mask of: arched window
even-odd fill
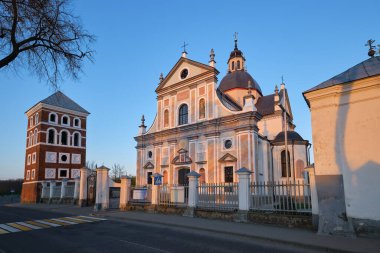
[[[54,129],[49,129],[48,134],[48,143],[51,144],[55,144],[55,138],[56,134]]]
[[[288,174],[288,177],[291,177],[291,173],[290,160],[290,156],[289,151],[287,152],[288,160],[288,173],[287,173],[286,162],[285,150],[284,149],[281,153],[281,173],[282,177],[287,177],[287,174]]]
[[[199,171],[200,176],[199,181],[201,183],[205,183],[206,182],[205,179],[205,169],[203,168],[202,167]]]
[[[168,184],[168,174],[166,170],[163,172],[163,183],[164,185]]]
[[[61,138],[60,144],[63,145],[69,145],[68,142],[68,133],[66,131],[63,131],[61,132],[61,136],[60,140]]]
[[[299,159],[296,162],[296,170],[295,174],[296,178],[301,178],[305,177],[303,175],[304,167],[305,169],[304,161],[303,161]]]
[[[237,61],[237,68],[239,71],[240,67],[240,61]]]
[[[80,134],[78,133],[74,133],[73,140],[73,145],[76,146],[80,146]]]
[[[231,66],[232,70],[234,70],[235,65],[234,67],[234,60],[232,63],[232,68]]]
[[[205,117],[205,101],[203,98],[199,100],[199,119],[204,119]]]
[[[169,125],[169,112],[170,111],[166,110],[164,112],[164,127],[168,127]]]
[[[49,116],[49,122],[56,123],[57,119],[57,115],[54,113],[50,113]]]
[[[34,136],[33,143],[36,144],[37,144],[38,138],[38,131],[36,128],[34,131]]]
[[[35,125],[37,125],[39,121],[39,115],[40,114],[36,113],[35,118]]]
[[[187,104],[184,104],[180,106],[179,111],[179,125],[187,124],[188,122],[188,108]]]
[[[69,119],[69,117],[65,115],[61,117],[63,118],[62,119],[61,124],[64,125],[69,125],[70,124]]]
[[[34,143],[33,144],[34,140],[34,134],[31,130],[30,133],[29,138],[30,136],[29,141],[31,147]]]
[[[81,126],[80,121],[80,119],[79,118],[75,118],[74,121],[74,127],[80,127]]]

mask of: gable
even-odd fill
[[[226,154],[219,159],[219,162],[223,163],[224,162],[233,162],[237,161],[237,158],[232,155],[228,153]]]
[[[157,92],[162,89],[172,86],[177,83],[188,80],[192,78],[211,71],[217,71],[216,69],[210,66],[185,58],[181,57],[179,60],[157,88],[156,91]],[[181,73],[184,69],[188,69],[188,74],[186,78],[182,79],[181,77]]]

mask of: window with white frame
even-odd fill
[[[59,163],[70,163],[70,154],[68,153],[59,153]]]
[[[31,163],[31,154],[28,154],[27,159],[27,165],[30,165]]]
[[[26,176],[26,180],[30,180],[30,170],[27,170]]]
[[[58,178],[69,178],[69,169],[65,169],[62,168],[58,169]]]
[[[80,128],[81,126],[81,122],[79,118],[75,118],[74,121],[74,125],[73,123],[74,127]]]
[[[62,132],[61,130],[60,137],[60,144],[63,145],[69,145],[69,134],[68,132],[63,130]]]
[[[225,150],[230,150],[234,149],[234,142],[233,138],[224,138],[222,141],[222,149]]]
[[[79,147],[82,145],[80,144],[81,142],[80,143],[81,138],[80,133],[77,133],[77,132],[73,134],[73,146]]]
[[[38,141],[38,131],[36,128],[34,131],[33,142],[33,144],[36,145]]]
[[[33,117],[30,117],[29,122],[30,123],[29,126],[32,127],[33,125]]]
[[[35,119],[34,122],[35,120],[35,124],[36,126],[39,122],[39,115],[37,112],[35,115]]]
[[[67,115],[63,115],[61,119],[61,124],[66,126],[70,125],[70,121],[68,116]]]
[[[35,151],[32,155],[32,164],[35,164],[36,162],[36,153]]]
[[[33,169],[31,173],[31,178],[32,180],[35,179],[35,169]]]
[[[52,144],[56,144],[56,130],[54,129],[49,129],[48,132],[47,139],[47,143]]]
[[[57,123],[58,117],[56,113],[51,112],[49,115],[49,122],[52,123]]]

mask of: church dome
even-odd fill
[[[288,142],[293,142],[291,141],[298,142],[296,141],[301,142],[306,141],[295,131],[287,131],[287,138]],[[278,133],[274,140],[273,139],[273,143],[281,143],[285,142],[285,131],[281,131],[283,132]]]
[[[252,77],[249,73],[243,70],[239,70],[237,71],[229,72],[221,81],[219,85],[219,89],[223,92],[236,88],[241,88],[248,89],[248,84],[250,80],[252,90],[255,90],[262,95],[262,93],[261,89],[259,85]]]

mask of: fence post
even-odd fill
[[[188,205],[183,215],[186,216],[190,217],[194,217],[194,211],[198,203],[198,182],[200,176],[202,176],[198,173],[194,171],[192,171],[186,175],[189,179],[188,192]]]
[[[73,200],[73,204],[76,204],[78,200],[79,196],[80,184],[80,177],[76,177],[75,180],[74,189]]]
[[[47,190],[47,183],[48,182],[44,181],[41,183],[42,185],[41,200],[47,198],[48,195]]]
[[[304,169],[308,172],[309,180],[310,192],[311,196],[312,216],[312,221],[314,229],[318,229],[319,217],[319,210],[318,201],[317,190],[315,180],[315,169],[313,165],[307,167]]]
[[[82,207],[86,206],[87,204],[87,187],[88,169],[85,167],[84,167],[80,169],[80,181],[79,198],[78,205]]]
[[[108,209],[109,205],[109,178],[108,176],[109,168],[105,167],[106,166],[102,166],[96,169],[97,173],[96,191],[96,195],[95,208],[94,206],[95,211],[103,210]]]
[[[238,183],[238,189],[239,211],[235,220],[241,222],[247,222],[248,218],[248,213],[250,206],[250,200],[251,196],[250,189],[250,176],[252,172],[246,168],[243,167],[236,171],[238,178],[239,182]]]
[[[130,199],[131,183],[131,178],[127,176],[123,176],[121,177],[120,196],[120,203],[119,208],[123,210],[125,210],[127,206]]]
[[[54,183],[56,182],[52,180],[51,182],[50,180],[50,185],[49,200],[49,204],[51,203],[54,195],[54,188],[56,183]]]
[[[66,196],[67,180],[68,182],[67,178],[65,178],[62,180],[61,187],[60,202],[61,204],[63,201],[63,200]]]
[[[159,178],[159,180],[161,183],[160,185],[162,185],[162,179],[162,175],[158,173],[154,173],[151,177],[152,177],[152,197],[151,204],[153,205],[157,205],[158,203],[159,187],[160,186],[155,184],[155,178]]]

